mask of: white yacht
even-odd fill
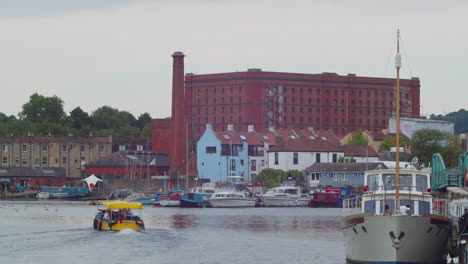
[[[276,187],[268,190],[262,197],[263,206],[268,207],[279,207],[302,206],[308,206],[308,202],[311,198],[307,189],[302,187],[298,185],[296,181],[290,179],[285,181],[284,180],[280,187]]]
[[[448,243],[452,228],[451,220],[441,212],[447,212],[446,208],[439,206],[445,203],[433,201],[430,186],[430,172],[413,169],[400,170],[399,199],[396,200],[395,169],[382,169],[384,170],[366,171],[362,199],[362,208],[360,213],[352,215],[345,215],[353,209],[347,207],[351,204],[358,204],[345,199],[344,208],[343,226],[342,230],[345,238],[346,256],[347,260],[356,263],[443,263],[446,259],[448,252]],[[434,207],[437,211],[432,210]]]
[[[244,185],[240,184],[231,184],[222,188],[220,192],[215,193],[208,199],[212,207],[255,207],[256,201],[252,196],[252,194]]]

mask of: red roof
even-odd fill
[[[275,145],[276,145],[276,136],[272,133],[257,133],[256,131],[256,133],[261,139],[263,141],[269,144],[270,146]]]
[[[221,142],[221,144],[222,144],[241,145],[242,143],[238,137],[235,132],[217,132],[213,131],[217,137]]]
[[[213,131],[213,132],[221,142],[221,144],[239,145],[245,142],[251,145],[263,145],[265,141],[270,145],[276,145],[276,136],[272,133],[268,133],[246,132],[239,132],[231,131],[219,132]]]
[[[263,145],[263,143],[257,135],[255,135],[255,132],[238,132],[237,134],[242,142],[246,142],[250,145]]]

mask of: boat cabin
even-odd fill
[[[429,172],[417,170],[400,170],[399,185],[399,200],[400,208],[395,208],[396,191],[395,174],[394,170],[377,170],[365,172],[365,175],[362,200],[362,209],[363,213],[369,213],[381,215],[392,214],[396,212],[414,215],[422,215],[427,213],[431,213],[432,203],[430,184],[430,176]]]

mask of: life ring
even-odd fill
[[[96,229],[97,229],[98,225],[98,220],[96,219],[94,219],[93,224],[93,228]]]

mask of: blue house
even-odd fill
[[[210,179],[211,182],[218,182],[227,181],[229,176],[243,176],[245,182],[249,182],[248,165],[248,146],[247,142],[242,142],[232,129],[232,127],[228,127],[228,131],[224,132],[215,132],[212,128],[211,124],[207,124],[205,132],[200,138],[197,144],[197,163],[198,177],[202,179]]]

